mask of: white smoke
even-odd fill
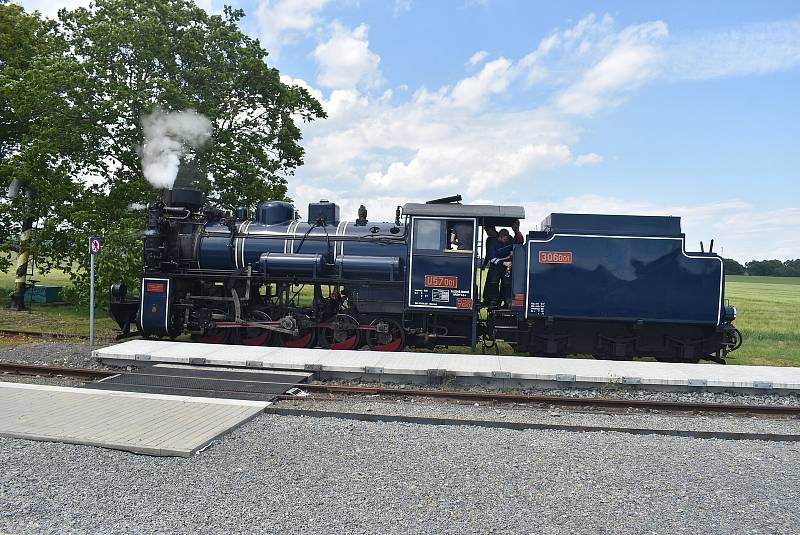
[[[213,125],[209,119],[193,110],[166,112],[158,109],[152,113],[142,118],[144,141],[140,154],[144,177],[157,189],[172,189],[178,173],[181,157],[185,154],[188,147],[198,149],[210,139]]]

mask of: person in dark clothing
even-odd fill
[[[502,300],[508,302],[508,295],[510,291],[510,276],[511,260],[514,244],[524,244],[524,238],[519,229],[519,221],[515,220],[511,225],[515,235],[512,242],[511,235],[507,229],[502,229],[498,232],[494,227],[489,226],[485,227],[488,237],[486,241],[486,250],[483,267],[488,267],[483,296],[483,302],[485,306],[494,307],[500,305]]]

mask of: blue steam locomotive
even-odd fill
[[[515,244],[507,276],[508,300],[503,306],[484,306],[481,300],[485,230],[525,218],[520,206],[468,205],[459,203],[461,196],[398,206],[394,222],[371,222],[363,205],[354,221],[342,221],[337,204],[325,201],[309,204],[306,221],[298,219],[292,203],[270,200],[259,205],[253,217],[242,207],[229,214],[207,204],[201,191],[177,187],[147,207],[144,241],[144,266],[138,298],[127,299],[124,283],[113,285],[111,311],[124,336],[175,337],[187,333],[200,342],[295,347],[397,351],[406,347],[493,346],[502,339],[517,351],[542,356],[581,354],[616,360],[648,355],[662,361],[695,362],[705,358],[720,362],[742,342],[733,324],[735,309],[725,304],[723,259],[711,252],[686,253],[679,217],[552,214],[520,244]]]

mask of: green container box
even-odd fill
[[[61,292],[64,287],[58,286],[38,286],[27,288],[24,299],[26,303],[34,302],[35,303],[53,303],[62,301]]]

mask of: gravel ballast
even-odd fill
[[[53,365],[84,368],[105,369],[109,368],[91,356],[87,342],[73,343],[61,341],[53,342],[42,342],[6,347],[0,347],[0,360],[6,362],[17,362],[31,364]]]
[[[446,533],[754,533],[796,533],[800,527],[800,487],[800,444],[555,431],[519,431],[470,427],[448,427],[262,415],[190,459],[156,458],[81,446],[0,439],[0,531],[19,533]]]
[[[305,398],[282,401],[275,407],[325,412],[398,416],[403,417],[486,421],[576,426],[691,431],[722,433],[749,433],[800,436],[800,419],[792,417],[773,418],[711,413],[697,414],[632,411],[628,413],[577,410],[570,408],[543,408],[535,405],[500,403],[474,403],[443,399],[415,398],[384,400],[351,396],[331,399]]]

